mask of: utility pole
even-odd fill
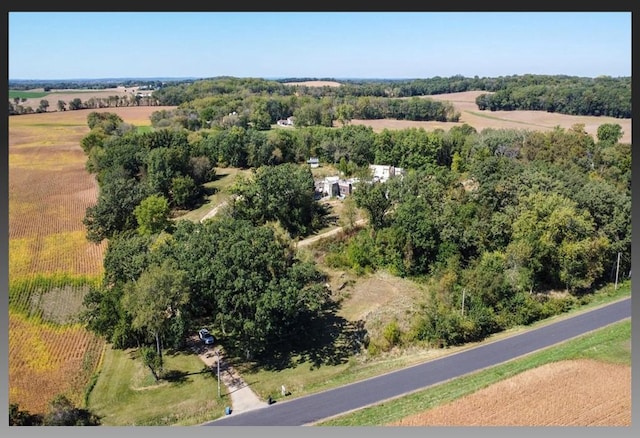
[[[220,383],[220,355],[219,350],[215,350],[217,369],[217,388],[218,398],[221,398]]]
[[[617,263],[616,270],[616,274],[614,290],[617,290],[618,280],[619,269],[620,259],[621,254],[622,253],[618,252]]]
[[[465,297],[466,289],[463,289],[462,299],[461,312],[461,316],[464,316],[464,307]]]

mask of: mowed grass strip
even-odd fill
[[[119,350],[107,348],[101,370],[95,385],[88,398],[88,405],[90,410],[101,417],[102,424],[109,426],[123,426],[144,425],[151,426],[174,425],[197,425],[224,415],[224,407],[232,405],[229,396],[223,393],[222,398],[217,398],[217,383],[213,372],[194,354],[177,353],[164,355],[164,372],[171,377],[156,383],[147,367],[143,365],[135,350]]]
[[[317,423],[318,426],[381,426],[444,404],[473,393],[490,385],[545,364],[564,360],[581,359],[594,359],[610,363],[631,365],[631,320],[625,320],[576,339],[525,357],[421,391],[325,421]]]

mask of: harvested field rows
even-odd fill
[[[106,242],[95,244],[88,241],[82,220],[87,208],[95,204],[99,192],[95,177],[85,170],[86,157],[80,146],[81,138],[88,133],[87,118],[91,111],[117,113],[128,123],[138,126],[150,125],[149,114],[164,107],[132,107],[43,113],[9,117],[9,401],[32,413],[46,413],[49,403],[56,395],[64,394],[78,407],[84,407],[84,392],[91,377],[98,368],[105,342],[76,323],[88,287],[100,279],[103,269],[102,264]]]
[[[86,231],[82,221],[88,208],[96,203],[98,187],[94,177],[85,170],[86,156],[80,146],[80,139],[90,131],[85,121],[91,111],[101,112],[110,111],[118,114],[127,122],[137,126],[150,125],[149,117],[152,112],[167,107],[132,107],[92,110],[84,110],[14,116],[9,118],[9,227],[10,251],[9,275],[11,279],[27,276],[31,273],[49,273],[64,272],[72,274],[101,274],[105,243],[96,245],[86,240]]]
[[[387,425],[392,426],[631,426],[631,366],[610,364],[592,360],[575,360],[550,363],[497,383],[459,400],[403,419]]]
[[[17,403],[24,409],[34,412],[46,412],[51,397],[60,394],[65,394],[78,406],[84,406],[83,396],[85,387],[91,376],[98,368],[105,342],[78,325],[59,327],[43,324],[37,320],[32,320],[10,311],[9,317],[9,398],[11,403]]]

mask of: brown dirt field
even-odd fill
[[[502,381],[461,399],[386,425],[391,426],[631,426],[631,366],[610,364],[592,360],[573,360],[547,364]]]
[[[371,126],[376,133],[386,129],[402,129],[412,127],[423,128],[428,131],[439,129],[447,131],[453,126],[459,126],[465,123],[473,127],[479,132],[486,128],[503,129],[527,129],[537,131],[549,131],[558,126],[569,130],[574,124],[585,124],[584,130],[596,139],[598,126],[607,123],[619,124],[623,131],[622,143],[631,143],[632,137],[632,128],[631,119],[619,119],[611,117],[581,116],[576,116],[540,111],[480,111],[474,102],[477,96],[484,93],[483,91],[469,91],[465,92],[425,96],[434,100],[450,101],[461,115],[459,122],[428,122],[382,119],[383,120],[352,120],[351,124]]]
[[[299,85],[311,87],[321,87],[323,86],[338,87],[342,85],[341,83],[333,81],[305,81],[301,82],[288,82],[284,84],[287,85]]]
[[[51,90],[51,93],[46,96],[39,98],[29,98],[20,104],[24,106],[30,106],[34,109],[38,108],[42,99],[47,100],[49,104],[48,112],[57,112],[57,103],[60,99],[68,104],[72,99],[79,98],[85,102],[93,97],[98,98],[107,98],[111,96],[130,96],[134,95],[139,87],[132,87],[126,88],[121,86],[116,88],[110,88],[102,90],[59,89]],[[35,92],[44,92],[43,88],[28,90]]]

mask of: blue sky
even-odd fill
[[[631,76],[631,12],[42,12],[9,12],[8,46],[9,79],[150,78],[212,77],[223,76],[274,78],[292,77],[339,78],[425,78],[455,75],[489,77],[525,74],[556,74],[593,77],[601,75]]]

